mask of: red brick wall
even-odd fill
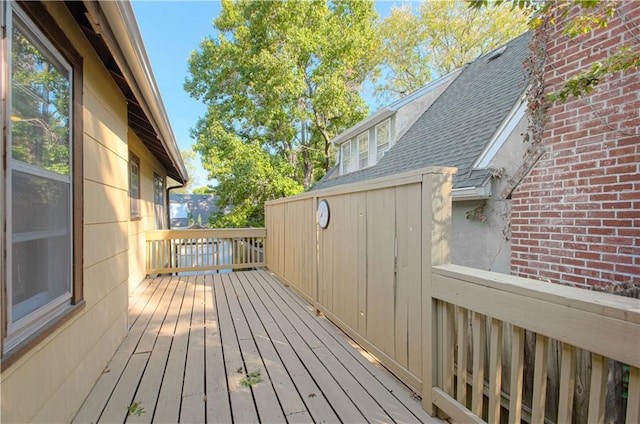
[[[626,71],[606,80],[591,94],[579,99],[571,98],[564,104],[554,104],[548,111],[548,120],[544,133],[543,146],[545,153],[512,194],[512,272],[516,275],[577,285],[601,285],[611,283],[640,282],[640,71]],[[640,1],[619,2],[617,11],[606,28],[572,39],[561,34],[561,28],[554,28],[549,38],[548,50],[549,62],[544,70],[549,92],[557,90],[565,79],[586,68],[594,61],[603,59],[610,51],[624,44],[640,51]]]

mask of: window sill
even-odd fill
[[[130,219],[130,221],[140,221],[142,220],[142,216],[131,216]]]
[[[85,307],[85,301],[83,300],[71,306],[66,312],[56,319],[51,322],[47,325],[39,330],[30,337],[7,352],[2,355],[0,363],[0,372],[3,372],[16,362],[20,358],[54,332],[65,324],[72,318],[79,314]]]

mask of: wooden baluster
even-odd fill
[[[467,401],[467,366],[468,340],[469,318],[467,310],[461,307],[456,307],[456,310],[458,318],[457,341],[457,396],[456,398],[459,403],[466,407]]]
[[[489,386],[488,423],[499,423],[500,419],[501,397],[502,362],[502,322],[496,319],[491,319],[490,361],[489,366]]]
[[[511,331],[512,336],[511,357],[510,384],[509,424],[521,424],[522,400],[523,381],[524,359],[524,345],[525,333],[523,329],[514,325]]]
[[[627,402],[626,421],[628,423],[640,423],[640,369],[630,366],[630,371]]]
[[[454,393],[454,353],[455,351],[454,316],[453,306],[445,302],[440,302],[439,305],[441,310],[442,346],[441,356],[442,366],[442,377],[441,388],[452,397]]]
[[[576,352],[575,347],[565,343],[562,343],[562,352],[560,376],[560,389],[559,400],[558,421],[559,423],[572,421],[572,413],[575,384],[576,362]]]
[[[472,391],[472,412],[479,417],[482,417],[484,384],[484,368],[485,346],[486,332],[485,317],[479,313],[473,312],[473,374],[472,378],[473,382]]]
[[[592,353],[592,364],[590,388],[589,398],[588,417],[587,422],[596,424],[600,424],[604,423],[605,413],[605,408],[606,392],[608,373],[608,360],[600,355]]]
[[[545,414],[546,391],[547,381],[548,347],[548,337],[536,333],[535,367],[534,370],[534,385],[532,407],[532,423],[544,424]]]

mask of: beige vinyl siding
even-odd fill
[[[86,303],[83,309],[4,370],[1,376],[1,414],[3,422],[69,422],[124,337],[127,329],[127,301],[129,276],[128,235],[129,206],[128,199],[128,134],[126,101],[88,42],[62,3],[44,2],[46,7],[82,56],[84,63],[83,112],[84,184],[84,296]]]
[[[145,262],[146,248],[145,231],[156,229],[155,221],[154,202],[154,173],[166,179],[166,172],[160,163],[148,150],[130,129],[128,134],[129,150],[139,158],[140,162],[140,213],[139,218],[130,220],[128,224],[129,286],[129,290],[133,290],[145,277]],[[126,204],[128,208],[129,203],[128,198]]]

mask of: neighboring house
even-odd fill
[[[605,77],[591,94],[576,98],[570,97],[565,104],[555,102],[547,111],[547,119],[542,142],[528,162],[535,163],[513,191],[512,246],[512,265],[514,274],[531,278],[574,284],[578,286],[617,283],[640,283],[640,70],[635,69]],[[562,35],[563,23],[546,30],[548,56],[544,73],[548,93],[558,90],[566,80],[580,71],[590,69],[593,62],[600,61],[621,47],[628,47],[631,51],[640,52],[640,2],[634,1],[615,2],[616,10],[606,27],[574,38]],[[560,17],[557,22],[567,22]]]
[[[183,194],[172,194],[170,196],[170,228],[185,228],[189,226],[191,219],[193,224],[199,224],[204,226],[208,225],[209,216],[218,212],[217,205],[217,197],[213,195]]]
[[[413,119],[400,119],[401,108],[391,107],[377,113],[334,139],[335,146],[340,152],[337,166],[313,188],[319,189],[386,176],[428,166],[449,166],[459,168],[453,180],[453,214],[452,261],[458,264],[507,273],[510,265],[509,232],[510,200],[501,194],[506,181],[518,170],[527,149],[524,136],[527,130],[524,95],[526,80],[521,66],[529,52],[528,48],[529,34],[525,34],[447,76],[442,84],[437,81],[424,88],[439,87],[432,91],[433,98],[423,106],[410,110],[412,96],[399,102],[410,113],[414,113]],[[381,157],[371,153],[379,143],[370,143],[368,160],[364,148],[353,150],[361,134],[375,137],[381,118],[390,121],[394,133],[399,135],[396,144]],[[359,163],[354,166],[355,157]]]
[[[331,169],[323,179],[327,180],[374,166],[382,159],[388,150],[396,144],[398,140],[449,85],[461,71],[455,70],[409,95],[379,110],[362,121],[335,137],[331,142],[338,150],[340,159],[337,166]]]
[[[166,177],[185,183],[187,175],[156,86],[130,3],[126,2],[62,1],[58,2],[10,1],[0,5],[3,32],[2,57],[2,119],[7,126],[2,148],[6,155],[0,175],[0,221],[4,230],[0,241],[1,297],[1,416],[3,422],[69,422],[100,375],[128,330],[128,294],[144,278],[145,230],[166,227]]]

